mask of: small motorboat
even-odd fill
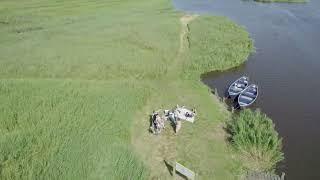
[[[240,107],[245,107],[249,106],[255,102],[258,96],[258,86],[254,84],[251,84],[253,85],[249,85],[243,92],[241,92],[238,98],[238,103]]]
[[[238,79],[234,82],[232,83],[228,89],[228,93],[229,97],[234,98],[237,96],[246,89],[249,84],[249,78],[245,76],[242,76],[242,77]]]

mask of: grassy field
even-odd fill
[[[2,103],[0,108],[1,116],[1,134],[0,145],[1,179],[94,179],[98,177],[114,177],[114,179],[127,179],[131,177],[142,177],[146,175],[144,166],[137,159],[130,149],[130,114],[134,113],[134,109],[145,104],[147,90],[129,82],[97,82],[70,80],[39,80],[2,80],[0,84],[1,93],[0,98]]]
[[[252,49],[252,43],[246,31],[225,18],[204,16],[188,17],[173,9],[169,0],[139,0],[135,1],[123,0],[71,0],[67,1],[35,0],[30,1],[2,0],[0,4],[0,124],[0,179],[132,179],[169,178],[170,174],[164,161],[171,163],[176,160],[194,170],[201,179],[234,179],[241,174],[238,162],[225,141],[225,135],[221,124],[231,117],[226,109],[209,91],[200,81],[200,74],[207,71],[227,69],[238,65],[245,61]],[[195,124],[184,123],[180,135],[174,136],[170,127],[161,135],[156,137],[148,133],[148,115],[153,109],[174,107],[177,103],[198,108],[199,115]]]

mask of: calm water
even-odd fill
[[[294,180],[320,180],[320,110],[319,106],[320,100],[320,68],[320,0],[312,0],[307,4],[262,4],[253,2],[237,0],[174,0],[175,7],[180,10],[202,14],[210,14],[227,16],[238,23],[246,27],[255,42],[256,53],[251,56],[246,64],[236,69],[221,73],[210,73],[203,75],[202,79],[204,83],[213,88],[217,88],[221,95],[230,83],[242,75],[248,75],[252,81],[259,85],[261,93],[258,100],[254,106],[259,108],[275,121],[277,130],[283,138],[285,157],[285,161],[280,164],[279,171],[285,171],[287,179]]]

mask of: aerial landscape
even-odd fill
[[[134,1],[124,0],[30,0],[1,0],[0,8],[0,179],[169,179],[269,179],[318,179],[320,145],[316,143],[319,139],[316,104],[320,99],[317,95],[310,99],[310,93],[320,85],[314,76],[320,69],[318,44],[320,36],[320,2],[299,0],[138,0]]]

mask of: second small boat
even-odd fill
[[[258,96],[258,86],[254,84],[253,84],[249,86],[242,92],[241,92],[238,98],[238,103],[240,107],[245,107],[249,106],[255,102]]]

